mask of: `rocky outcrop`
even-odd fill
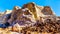
[[[27,3],[29,4],[25,4],[23,7],[23,8],[27,8],[31,11],[30,12],[36,21],[38,18],[38,17],[35,4],[33,3]]]
[[[54,15],[54,13],[50,7],[48,6],[44,6],[43,10],[41,12],[45,15]]]
[[[37,33],[42,33],[43,32],[51,33],[52,31],[54,33],[56,32],[57,33],[57,32],[60,32],[59,27],[60,26],[60,17],[57,17],[49,6],[39,6],[34,3],[28,3],[23,5],[23,7],[21,8],[17,6],[14,7],[13,10],[6,10],[6,12],[4,12],[2,17],[3,19],[2,19],[3,22],[2,23],[4,23],[4,24],[0,24],[1,30],[3,29],[3,31],[1,33],[4,34],[4,33],[2,33],[3,31],[7,31],[5,32],[7,34],[6,32],[7,32],[9,33],[12,34],[12,33],[15,33],[18,32],[18,34],[20,34],[21,33],[22,34],[23,33],[24,34],[34,33],[35,34],[36,33],[37,34]],[[2,27],[3,27],[3,28]],[[5,28],[4,28],[5,27]],[[4,28],[4,29],[3,28]],[[13,32],[12,31],[13,31]]]

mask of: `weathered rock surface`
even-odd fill
[[[60,31],[60,26],[59,28],[60,24],[60,17],[57,17],[49,6],[39,6],[34,3],[26,3],[28,4],[24,4],[22,8],[21,8],[17,6],[14,7],[13,10],[6,10],[6,12],[2,13],[0,13],[0,33],[3,34],[36,34],[43,33],[41,34],[45,33],[47,34],[48,33],[59,33]],[[1,25],[1,23],[2,23],[2,24]]]

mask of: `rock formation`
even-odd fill
[[[33,3],[29,3],[27,4],[26,4],[22,7],[24,8],[28,8],[29,9],[31,14],[32,14],[36,21],[38,17],[36,11],[35,4]]]
[[[33,33],[33,34],[38,34],[38,33],[59,33],[60,32],[60,27],[59,26],[60,26],[60,17],[57,17],[49,6],[38,6],[38,5],[36,5],[35,3],[28,3],[23,5],[22,8],[19,7],[17,6],[14,7],[13,10],[6,10],[6,12],[3,13],[3,14],[0,14],[0,15],[3,15],[1,18],[4,18],[2,19],[3,22],[2,22],[3,24],[0,24],[1,29],[0,30],[3,30],[0,32],[1,34],[5,34],[5,33],[8,34],[9,33],[9,34],[12,34],[18,32],[17,34],[32,34]],[[4,30],[5,32],[3,32]],[[6,27],[4,28],[4,27]],[[7,32],[9,32],[7,33]],[[0,19],[1,20],[1,19]],[[3,27],[3,28],[2,27]],[[12,32],[13,31],[13,32]]]

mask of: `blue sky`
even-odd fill
[[[11,10],[11,8],[12,10],[14,6],[21,6],[21,8],[23,4],[30,2],[34,2],[38,5],[43,6],[50,6],[54,12],[55,12],[57,16],[60,16],[60,0],[0,0],[0,12],[2,12],[6,10],[7,9]]]

